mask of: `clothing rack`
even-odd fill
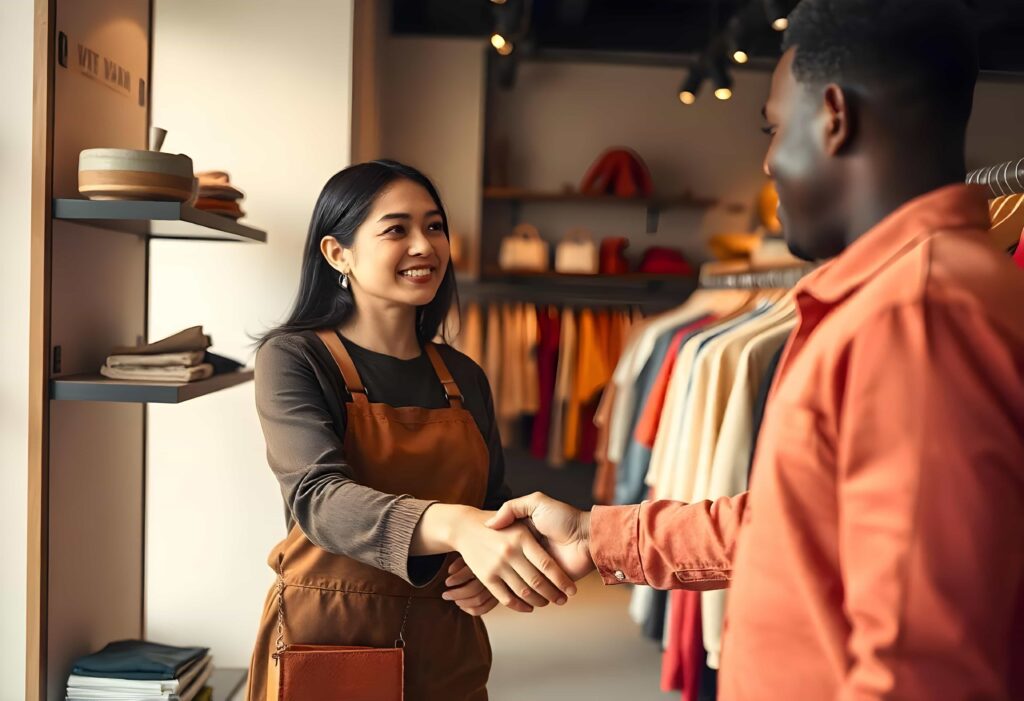
[[[794,287],[797,282],[814,269],[814,265],[790,266],[780,268],[756,270],[745,266],[734,270],[724,269],[720,265],[710,264],[701,267],[700,278],[700,287],[704,289],[788,289]]]
[[[996,197],[1014,194],[1024,194],[1024,158],[1012,160],[993,166],[972,171],[966,178],[967,184],[978,184],[988,186],[991,196]]]

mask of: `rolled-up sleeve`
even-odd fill
[[[1014,616],[1020,616],[1024,577],[1024,392],[1021,380],[1024,358],[978,309],[957,303],[924,301],[890,310],[863,325],[848,351],[848,371],[838,450],[839,480],[839,544],[845,607],[851,628],[848,646],[852,661],[837,699],[844,701],[888,699],[1009,699],[1008,667],[1024,663],[1024,649],[1014,651],[1010,639]]]
[[[286,504],[295,521],[309,540],[322,549],[351,558],[396,575],[416,585],[426,584],[438,571],[444,557],[412,558],[412,573],[409,552],[414,531],[423,513],[433,502],[416,499],[410,496],[386,494],[354,482],[350,465],[346,462],[344,448],[307,351],[287,337],[276,337],[264,344],[257,354],[255,365],[256,406],[266,441],[268,462],[278,481]]]
[[[607,584],[629,583],[646,584],[658,589],[685,589],[699,591],[726,588],[732,577],[732,562],[736,540],[747,503],[747,492],[738,496],[688,504],[672,501],[655,501],[629,506],[595,507],[591,515],[590,530],[590,552],[600,574]]]

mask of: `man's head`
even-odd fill
[[[790,16],[784,43],[784,54],[775,71],[765,112],[766,130],[773,136],[763,167],[775,181],[780,197],[780,215],[789,247],[804,259],[822,259],[836,255],[862,231],[852,231],[863,218],[858,210],[883,208],[873,193],[885,188],[914,194],[915,187],[952,181],[963,167],[965,133],[977,74],[977,47],[972,18],[960,0],[803,0]]]

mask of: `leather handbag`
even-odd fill
[[[280,701],[325,701],[329,700],[362,701],[402,701],[404,697],[404,632],[412,597],[407,604],[402,626],[393,648],[351,646],[285,644],[284,639],[284,587],[283,576],[279,570],[277,595],[278,613],[278,636],[267,687],[272,697]]]
[[[555,270],[560,273],[575,274],[597,274],[599,269],[598,250],[590,231],[584,228],[575,228],[570,230],[556,248],[555,263]]]
[[[549,266],[549,248],[547,242],[542,239],[536,227],[526,223],[517,225],[512,233],[502,240],[499,252],[499,265],[502,270],[509,271],[546,272]]]
[[[629,264],[625,255],[625,250],[629,245],[628,239],[621,237],[612,237],[602,240],[600,250],[600,267],[599,272],[604,275],[621,275],[629,272]]]

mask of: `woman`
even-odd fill
[[[256,360],[256,402],[267,445],[268,462],[280,482],[290,533],[271,553],[269,563],[283,580],[284,643],[389,646],[404,638],[406,699],[484,699],[491,658],[487,634],[479,617],[500,602],[523,612],[550,602],[562,603],[575,588],[524,526],[494,532],[483,524],[505,498],[503,458],[487,379],[477,364],[448,346],[431,344],[446,320],[456,295],[444,208],[435,187],[417,170],[388,160],[348,167],[328,180],[316,203],[306,244],[297,303],[288,321],[262,338]],[[267,598],[251,665],[247,699],[261,701],[268,697],[267,675],[278,640],[277,584]],[[445,576],[458,587],[445,592]]]

